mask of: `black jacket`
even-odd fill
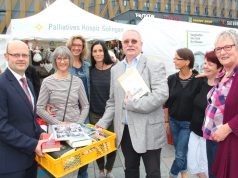
[[[204,80],[201,78],[195,78],[195,76],[192,77],[192,78],[187,85],[183,88],[179,78],[179,73],[174,73],[176,74],[173,74],[168,77],[169,93],[169,98],[166,103],[165,106],[169,111],[169,116],[170,116],[179,121],[191,121],[192,117],[193,109],[193,101],[195,97],[199,92],[203,84]]]

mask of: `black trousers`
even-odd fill
[[[103,170],[106,169],[107,171],[111,171],[113,167],[116,157],[116,151],[112,152],[107,155],[96,160],[97,164],[98,164],[99,170]],[[90,111],[89,119],[91,124],[95,124],[94,125],[101,119],[102,115],[98,115],[91,112]],[[107,130],[112,131],[110,132],[114,132],[114,128],[113,123],[112,123]],[[106,159],[106,164],[105,162]]]
[[[36,178],[37,176],[37,163],[34,161],[31,167],[28,168],[28,169],[15,172],[4,174],[0,174],[0,178]]]
[[[103,170],[106,169],[108,171],[112,171],[113,166],[115,161],[116,155],[116,151],[115,151],[113,152],[112,152],[105,156],[96,160],[97,164],[98,164],[99,170]],[[105,158],[106,160],[106,165],[105,162]]]
[[[147,152],[143,153],[137,153],[134,149],[131,140],[129,130],[127,125],[125,125],[125,126],[122,139],[121,144],[122,151],[125,159],[125,178],[139,178],[140,176],[139,172],[141,171],[139,169],[140,165],[140,160],[141,156],[144,163],[146,174],[146,178],[161,178],[160,167],[160,159],[161,149],[151,150],[147,150]]]

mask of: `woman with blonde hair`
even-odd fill
[[[89,95],[90,91],[89,90],[90,86],[89,71],[90,64],[86,58],[87,58],[87,44],[85,38],[79,35],[74,35],[76,36],[72,36],[67,42],[66,45],[70,50],[73,56],[73,64],[71,68],[70,69],[70,73],[80,78],[83,82],[88,99],[89,99]]]

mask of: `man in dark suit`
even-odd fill
[[[35,108],[35,96],[33,87],[31,82],[25,80],[25,71],[29,64],[29,52],[28,47],[23,41],[15,40],[8,43],[6,52],[4,55],[8,63],[8,68],[0,76],[0,178],[35,178],[37,165],[34,159],[35,155],[43,156],[41,148],[41,144],[48,140],[38,140],[43,136],[43,131],[37,123],[35,119],[36,113]]]

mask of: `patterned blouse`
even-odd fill
[[[226,98],[229,92],[234,77],[237,70],[238,70],[238,66],[237,65],[229,76],[227,81],[223,82],[220,82],[222,78],[223,78],[225,74],[224,70],[217,75],[216,79],[217,83],[209,92],[207,96],[208,104],[208,105],[205,112],[205,118],[203,128],[202,127],[203,133],[203,137],[210,140],[213,140],[212,135],[223,123],[223,119],[225,104]]]

